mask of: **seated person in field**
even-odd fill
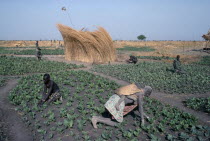
[[[143,109],[143,101],[144,97],[148,97],[150,96],[152,92],[152,88],[149,86],[145,86],[145,88],[143,89],[141,89],[134,84],[131,84],[120,88],[116,90],[115,94],[109,98],[109,99],[104,106],[113,117],[112,118],[108,118],[97,116],[93,116],[92,119],[92,123],[95,129],[96,127],[97,129],[97,122],[106,124],[110,126],[115,126],[118,124],[114,121],[121,122],[123,121],[123,116],[127,114],[131,111],[138,107],[138,110],[140,114],[141,120],[141,124],[144,125],[144,117],[149,118],[144,112]]]
[[[173,64],[174,72],[181,74],[186,73],[182,70],[181,66],[180,55],[177,55],[176,59],[173,61]]]
[[[186,73],[182,70],[181,66],[180,55],[177,55],[176,59],[173,61],[173,69],[171,69],[171,70],[167,68],[167,69],[165,70],[170,71],[174,73],[182,74]]]
[[[127,60],[128,63],[132,63],[136,64],[138,61],[137,57],[131,55],[129,60]]]
[[[180,56],[178,54],[176,58],[173,62],[173,66],[175,73],[177,71],[181,71],[181,67]]]
[[[52,101],[53,102],[57,100],[61,100],[62,102],[62,97],[60,93],[59,87],[58,86],[54,81],[50,80],[50,75],[48,74],[44,74],[43,78],[44,84],[44,91],[42,95],[42,98],[38,104],[39,105],[41,105],[45,103],[46,101],[49,105]]]

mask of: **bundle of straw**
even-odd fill
[[[114,47],[113,42],[110,36],[103,27],[98,27],[98,30],[93,32],[85,31],[80,30],[80,31],[75,30],[67,26],[59,24],[57,24],[57,27],[61,33],[64,41],[65,47],[65,59],[71,61],[78,61],[96,63],[101,63],[112,62],[116,60],[116,51]]]

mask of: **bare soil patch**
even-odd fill
[[[14,106],[10,104],[8,99],[8,95],[11,90],[16,87],[17,83],[17,79],[11,79],[9,80],[8,80],[6,85],[2,87],[0,87],[1,94],[0,103],[0,127],[1,125],[0,132],[1,133],[0,135],[3,140],[23,141],[31,141],[34,139],[32,133],[28,128],[24,126],[24,124],[21,120],[21,118],[19,114],[15,112],[15,106]]]

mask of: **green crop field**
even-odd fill
[[[161,91],[159,92],[173,93],[177,93],[181,94],[183,93],[200,94],[209,92],[210,90],[209,83],[210,85],[210,68],[207,66],[185,65],[181,65],[186,72],[186,74],[180,75],[176,73],[173,73],[169,71],[166,71],[166,68],[172,68],[172,64],[165,63],[159,62],[142,62],[135,65],[131,64],[117,65],[99,65],[95,66],[92,70],[98,72],[118,78],[126,81],[139,83],[143,85],[149,85],[156,90]]]
[[[128,140],[132,141],[145,140],[151,140],[155,141],[164,140],[207,140],[210,136],[210,127],[199,125],[196,118],[189,114],[179,111],[179,110],[168,105],[165,105],[154,99],[146,98],[144,106],[145,112],[149,115],[150,119],[146,120],[145,126],[140,126],[140,120],[138,112],[136,111],[124,117],[124,121],[116,127],[112,127],[102,124],[98,124],[98,130],[94,129],[91,123],[91,117],[95,115],[101,116],[103,114],[107,114],[104,105],[108,98],[113,94],[115,89],[119,87],[116,83],[84,71],[68,71],[64,72],[50,73],[51,77],[59,86],[63,97],[63,101],[57,101],[49,105],[44,105],[38,108],[37,104],[40,99],[43,88],[42,75],[39,74],[30,76],[23,77],[18,83],[17,87],[10,92],[9,98],[10,102],[16,106],[16,110],[18,111],[26,125],[33,129],[35,136],[42,140],[93,140],[97,141],[108,140]]]
[[[30,58],[12,57],[0,56],[0,75],[18,75],[28,73],[43,72],[41,73],[48,72],[53,72],[61,70],[66,70],[70,69],[83,67],[82,65],[68,64],[60,62],[49,61],[43,60],[39,61],[35,58]]]
[[[204,56],[199,60],[201,61],[194,63],[197,64],[210,66],[210,56]]]
[[[145,52],[151,52],[156,50],[154,48],[145,46],[146,47],[136,47],[126,46],[122,48],[117,48],[117,50],[124,51],[132,51]]]
[[[210,97],[206,98],[192,98],[188,99],[185,101],[184,102],[186,106],[195,110],[202,111],[209,113],[210,113]]]
[[[31,48],[26,48],[24,47],[23,49],[19,48],[12,48],[4,47],[0,47],[0,54],[6,54],[21,55],[35,55],[36,53],[36,48],[33,47],[33,49]],[[41,51],[42,55],[64,55],[64,50],[62,49],[50,49],[45,47],[41,47]]]
[[[145,59],[158,60],[173,60],[176,58],[165,56],[137,56],[138,59]]]

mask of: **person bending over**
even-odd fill
[[[136,64],[138,61],[137,57],[131,55],[129,60],[127,60],[128,63],[132,63]]]
[[[110,126],[116,126],[118,121],[119,123],[123,121],[123,116],[127,114],[131,111],[135,109],[135,107],[138,107],[138,110],[140,114],[141,121],[141,125],[144,125],[145,121],[144,122],[144,117],[149,118],[144,112],[143,109],[143,101],[144,97],[148,97],[150,96],[152,92],[152,88],[149,86],[145,86],[144,89],[140,89],[136,84],[129,84],[131,85],[124,86],[116,90],[115,94],[109,98],[109,99],[104,106],[112,116],[112,118],[108,118],[97,116],[93,116],[91,120],[94,128],[97,128],[97,124],[98,122],[106,124]]]

